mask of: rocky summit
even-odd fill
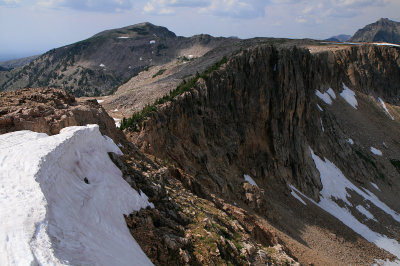
[[[19,257],[12,244],[23,241],[29,263],[78,264],[83,261],[92,264],[107,262],[124,265],[132,263],[132,254],[137,254],[141,264],[174,265],[380,265],[400,262],[400,143],[397,138],[400,131],[400,48],[395,45],[378,45],[376,40],[360,44],[264,38],[245,40],[200,35],[189,38],[178,37],[164,27],[143,23],[124,28],[102,32],[85,41],[51,51],[19,69],[1,71],[0,75],[22,74],[40,66],[37,77],[45,77],[45,73],[61,73],[66,53],[74,52],[65,66],[64,77],[49,78],[50,82],[67,81],[65,88],[23,88],[0,93],[0,177],[8,181],[0,195],[0,206],[4,206],[6,217],[24,217],[24,222],[13,223],[1,221],[0,234],[8,240],[0,244],[0,262],[6,263]],[[86,69],[96,71],[88,81],[108,87],[100,92],[105,94],[112,86],[105,81],[121,69],[133,69],[125,83],[116,83],[112,94],[93,97],[78,97],[86,85],[75,85],[73,79],[82,73],[84,59]],[[116,64],[112,56],[115,46],[134,61]],[[13,203],[26,202],[17,214],[11,209]],[[23,235],[9,233],[2,227],[19,232],[25,230]],[[122,247],[98,251],[105,246],[115,247],[115,242]],[[113,237],[101,238],[104,233]],[[76,218],[87,217],[84,222]]]
[[[370,24],[359,30],[348,40],[354,42],[384,42],[389,43],[400,44],[400,22],[393,21],[389,19],[385,18],[381,18],[381,19],[374,23]]]

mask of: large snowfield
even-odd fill
[[[138,193],[123,180],[121,171],[113,164],[107,153],[111,152],[123,154],[110,138],[101,135],[96,124],[82,127],[71,127],[63,129],[58,135],[50,136],[29,131],[21,131],[0,135],[0,265],[61,265],[65,264],[84,265],[151,265],[150,261],[130,233],[125,222],[123,215],[148,206],[154,207],[147,199],[146,195]]]
[[[380,222],[367,210],[370,204],[374,205],[393,218],[394,222],[400,222],[400,215],[385,204],[375,195],[371,192],[364,188],[360,189],[347,179],[338,167],[326,158],[322,159],[318,156],[310,148],[310,152],[316,167],[320,174],[321,181],[323,188],[320,193],[320,200],[318,203],[303,194],[292,185],[290,185],[292,191],[298,194],[294,197],[299,200],[302,199],[297,195],[300,195],[329,213],[362,237],[379,247],[387,251],[400,258],[400,243],[396,240],[371,230],[367,225],[360,221],[351,213],[350,209],[353,205],[351,202],[351,197],[348,191],[353,191],[364,198],[363,206],[358,204],[356,208],[365,218]],[[337,202],[339,200],[345,205],[342,208]]]

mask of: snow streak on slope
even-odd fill
[[[341,97],[355,109],[357,109],[358,102],[355,96],[355,92],[350,89],[343,83],[343,90],[340,94]]]
[[[323,93],[318,90],[316,90],[315,93],[317,97],[318,97],[327,104],[330,105],[332,104],[332,100],[330,94],[327,92],[325,92]]]
[[[258,187],[258,186],[254,180],[248,175],[245,174],[244,177],[245,181],[249,183],[254,186]]]
[[[341,171],[333,163],[326,159],[323,160],[315,154],[310,147],[310,151],[315,164],[320,173],[321,182],[323,186],[321,193],[320,202],[316,203],[310,199],[309,200],[313,202],[345,224],[347,226],[370,242],[400,258],[400,245],[395,239],[391,239],[384,235],[374,232],[364,224],[356,219],[348,209],[353,206],[349,200],[351,198],[347,191],[351,190],[362,196],[367,201],[379,208],[385,212],[398,222],[400,222],[400,215],[391,209],[381,201],[372,193],[366,189],[361,190],[348,180]],[[335,202],[338,200],[344,201],[345,207],[341,207]],[[360,211],[360,207],[356,208]]]
[[[304,205],[308,205],[306,203],[297,193],[301,194],[293,185],[289,185],[291,189],[291,195],[298,200]]]
[[[383,155],[381,150],[377,149],[373,147],[370,147],[370,151],[374,154],[380,156],[382,156]]]
[[[0,265],[58,265],[62,264],[85,265],[132,265],[132,263],[147,265],[152,264],[131,235],[126,225],[123,215],[152,205],[144,194],[140,195],[122,179],[122,174],[109,158],[107,152],[122,153],[110,138],[102,137],[96,124],[84,127],[72,127],[61,130],[60,134],[52,136],[28,131],[21,131],[0,135]]]
[[[388,110],[384,101],[379,97],[378,96],[378,101],[379,101],[382,107],[390,118],[393,120],[395,119],[393,117]]]

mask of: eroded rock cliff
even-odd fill
[[[116,129],[114,121],[96,101],[88,101],[78,104],[73,95],[60,89],[44,88],[34,88],[29,89],[24,89],[0,94],[0,133],[4,133],[21,130],[30,130],[50,134],[58,134],[63,127],[85,125],[90,123],[99,124],[102,133],[111,137],[121,136]]]
[[[368,155],[371,146],[377,144],[381,135],[375,132],[360,132],[354,146],[349,140],[358,124],[362,126],[374,124],[374,128],[385,127],[388,132],[395,132],[399,130],[397,122],[387,120],[378,126],[377,121],[383,115],[376,102],[379,97],[390,103],[398,104],[398,88],[400,76],[399,50],[395,48],[369,45],[344,47],[340,49],[312,54],[306,49],[293,48],[279,48],[263,45],[244,50],[233,56],[218,70],[199,80],[192,90],[161,106],[142,125],[141,132],[128,132],[129,137],[144,151],[183,169],[188,175],[183,181],[186,187],[201,197],[214,200],[216,196],[232,204],[240,202],[279,227],[293,233],[295,224],[288,223],[287,219],[304,219],[344,237],[348,237],[349,232],[344,233],[341,227],[328,222],[328,218],[307,218],[321,216],[308,209],[305,217],[302,209],[295,208],[287,197],[292,185],[298,188],[306,195],[318,202],[323,186],[320,175],[321,170],[316,168],[315,155],[328,160],[352,182],[360,186],[371,187],[371,182],[381,182],[390,192],[399,189],[398,174],[387,158]],[[354,92],[359,102],[358,109],[351,107],[341,95],[345,87]],[[342,262],[363,262],[382,255],[374,252],[358,258],[347,256]],[[324,94],[335,103],[322,102],[316,95],[317,90]],[[318,263],[331,263],[338,258],[328,252],[324,255],[327,260]],[[258,186],[253,186],[244,180],[244,175],[250,175]],[[398,239],[398,235],[380,227],[379,231]],[[359,135],[373,135],[374,143]],[[397,210],[398,204],[393,200],[388,204]],[[389,199],[391,193],[381,193],[383,198]],[[397,151],[388,156],[398,156]],[[328,96],[328,88],[334,96]]]

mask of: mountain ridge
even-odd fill
[[[238,42],[239,40],[232,38],[213,37],[209,35],[196,35],[192,37],[183,37],[177,36],[166,28],[148,23],[141,23],[122,28],[103,31],[87,39],[75,43],[51,50],[40,56],[28,64],[0,75],[0,90],[9,90],[27,87],[41,87],[45,86],[62,88],[73,92],[75,96],[94,96],[110,94],[117,88],[132,77],[150,66],[167,63],[179,57],[190,56],[189,52],[194,51],[193,56],[198,57],[222,44]],[[197,50],[197,55],[195,47],[202,48]]]

